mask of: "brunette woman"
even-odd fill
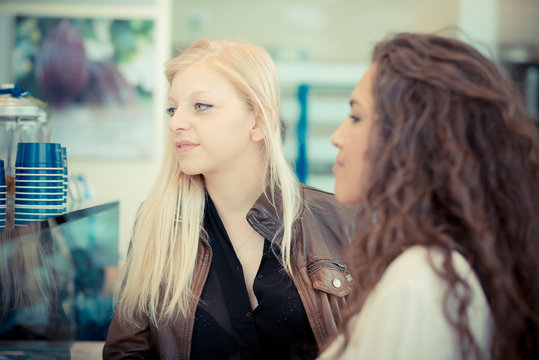
[[[342,204],[358,204],[355,235],[350,251],[357,287],[352,295],[351,312],[342,334],[321,358],[369,359],[539,359],[539,134],[531,118],[526,114],[518,94],[502,71],[473,47],[452,38],[421,34],[399,34],[376,45],[371,66],[351,95],[349,116],[332,136],[332,142],[339,150],[334,171],[336,178],[335,195]]]

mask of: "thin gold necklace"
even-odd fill
[[[243,246],[247,244],[248,241],[255,232],[255,231],[252,227],[251,230],[247,236],[238,246],[234,246],[234,248],[236,252],[240,250]]]

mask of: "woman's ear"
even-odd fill
[[[252,141],[257,142],[261,141],[265,138],[265,134],[262,127],[263,122],[262,115],[258,115],[253,118],[252,126],[250,132]],[[269,113],[268,116],[272,115],[273,114]]]
[[[264,132],[263,132],[261,127],[260,126],[260,121],[259,119],[255,119],[251,128],[250,134],[251,136],[252,141],[257,142],[258,142],[264,139],[265,137]]]

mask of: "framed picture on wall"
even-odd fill
[[[34,96],[48,103],[53,113],[50,120],[53,141],[61,143],[69,149],[71,158],[114,159],[142,159],[151,157],[153,149],[153,102],[156,80],[153,70],[157,65],[154,37],[154,21],[141,19],[132,20],[100,18],[68,18],[17,16],[15,20],[13,63],[14,82],[22,88],[31,91]]]
[[[152,4],[159,0],[55,0],[55,2],[66,3],[87,3],[92,2],[96,3],[119,4],[126,4],[130,5],[137,4]],[[49,0],[17,0],[18,2],[25,3],[46,3],[51,1]]]

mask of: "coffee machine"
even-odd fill
[[[13,84],[2,84],[0,87],[0,159],[4,160],[8,198],[13,195],[14,187],[14,169],[18,142],[50,142],[51,138],[50,119],[50,110],[46,103],[36,98],[30,93]]]

